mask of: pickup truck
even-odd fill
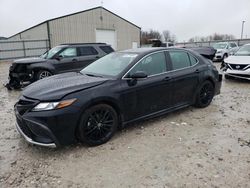
[[[213,45],[213,49],[214,48],[217,50],[214,58],[213,61],[222,61],[230,55],[234,54],[238,49],[239,48],[237,44],[238,43],[232,42],[218,42],[220,43],[216,43]]]

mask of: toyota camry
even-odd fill
[[[176,48],[143,48],[139,49],[134,49],[112,53],[94,62],[80,71],[80,73],[73,72],[61,74],[49,77],[32,84],[25,89],[17,103],[15,105],[16,125],[19,132],[29,143],[43,146],[56,147],[75,143],[79,141],[91,146],[99,145],[109,141],[119,127],[121,128],[128,124],[133,122],[158,116],[191,105],[202,108],[208,106],[211,102],[214,96],[220,93],[221,83],[221,77],[211,60],[205,58],[192,50]]]

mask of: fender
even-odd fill
[[[31,65],[27,66],[27,70],[28,69],[32,71],[38,70],[42,70],[44,69],[49,71],[53,74],[56,74],[56,71],[54,67],[51,62],[41,62],[43,63],[39,63],[29,64]]]

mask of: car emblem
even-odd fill
[[[239,69],[241,67],[238,65],[237,64],[236,69]]]

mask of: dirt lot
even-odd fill
[[[131,126],[120,132],[107,144],[97,147],[88,148],[79,144],[55,150],[28,145],[20,136],[15,129],[15,120],[13,112],[13,106],[21,91],[13,91],[9,92],[1,85],[6,81],[9,64],[0,62],[0,149],[0,188],[15,187],[250,187],[250,82],[223,80],[221,95],[215,97],[211,105],[204,109],[198,109],[191,107],[148,121]]]

